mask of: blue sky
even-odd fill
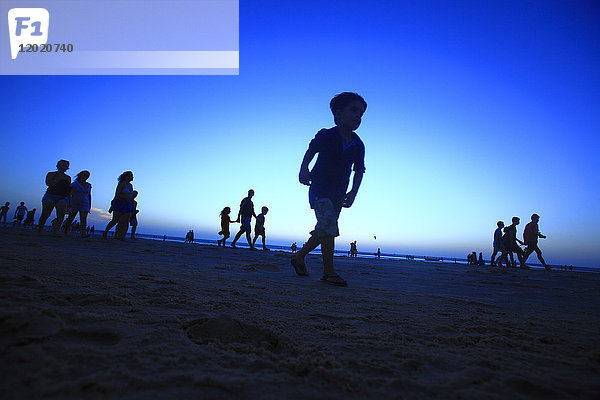
[[[45,175],[62,157],[71,161],[71,176],[84,169],[91,171],[95,228],[104,227],[103,213],[113,195],[117,176],[126,169],[135,171],[134,187],[139,190],[140,232],[182,235],[192,227],[198,237],[217,238],[220,210],[227,205],[235,210],[249,188],[256,190],[255,205],[270,207],[266,225],[269,242],[304,242],[315,221],[307,200],[307,188],[297,182],[298,167],[309,142],[318,129],[334,125],[328,106],[331,96],[343,91],[357,91],[369,105],[357,132],[365,142],[367,172],[353,208],[342,211],[338,248],[347,248],[350,241],[357,240],[360,251],[381,247],[383,251],[464,257],[472,249],[490,256],[492,234],[497,220],[509,221],[514,214],[522,218],[519,234],[533,212],[541,214],[540,229],[548,236],[540,245],[548,262],[600,266],[597,227],[600,223],[599,171],[600,83],[600,9],[597,2],[523,1],[475,2],[242,1],[240,5],[240,76],[128,76],[0,77],[0,119],[4,148],[0,178],[0,200],[40,207]]]

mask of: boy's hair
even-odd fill
[[[520,222],[520,218],[518,217],[512,217],[512,221],[513,223],[518,222]]]
[[[361,96],[356,93],[352,92],[344,92],[337,95],[331,100],[330,104],[330,108],[334,116],[338,112],[342,111],[351,103],[357,100],[363,103],[365,111],[367,107],[367,103]]]
[[[131,171],[124,171],[118,178],[118,182],[124,181],[127,176],[132,175],[133,175],[133,172]]]
[[[264,206],[261,208],[261,212],[264,213],[268,212],[269,211],[268,207]]]
[[[498,221],[497,224],[498,227],[502,227],[500,226],[505,224],[504,223],[503,221]]]
[[[533,221],[535,219],[539,220],[539,218],[540,218],[538,214],[534,213],[533,215],[532,213],[531,220]]]

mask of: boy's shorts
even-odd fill
[[[338,220],[339,216],[339,210],[336,211],[330,199],[326,198],[318,199],[313,202],[317,223],[314,230],[309,233],[319,239],[327,236],[331,236],[335,237],[339,236]]]
[[[242,217],[241,220],[241,231],[250,233],[251,231],[251,217]]]

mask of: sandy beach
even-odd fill
[[[452,399],[597,399],[600,393],[600,274],[580,272],[478,268],[462,265],[336,257],[338,272],[348,281],[349,287],[335,287],[320,283],[320,255],[308,256],[309,277],[297,277],[289,263],[289,254],[146,240],[126,242],[93,238],[37,236],[36,232],[0,228],[0,330],[2,398],[9,399],[40,398],[68,398],[171,399],[175,398],[234,399],[418,399],[429,398]]]

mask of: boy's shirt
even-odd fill
[[[512,224],[505,228],[505,232],[502,239],[503,244],[510,249],[514,247],[518,247],[518,245],[516,241],[516,233],[517,229],[516,226]]]
[[[528,244],[535,244],[538,242],[538,238],[539,228],[538,224],[532,221],[525,226],[523,234],[523,238],[525,243]]]
[[[259,229],[264,228],[265,220],[265,215],[261,213],[256,217],[256,220],[255,229]]]
[[[327,198],[331,200],[335,208],[340,209],[348,187],[352,166],[354,164],[354,171],[364,173],[365,169],[364,160],[365,148],[363,143],[357,134],[353,132],[353,141],[345,147],[343,140],[336,127],[333,128],[320,130],[309,144],[309,148],[318,153],[318,158],[311,172],[311,183],[309,191],[309,200],[312,208],[315,200],[322,198]]]
[[[497,228],[494,233],[494,237],[493,246],[496,247],[501,247],[502,241],[502,228]]]
[[[28,210],[26,206],[18,206],[15,211],[15,215],[22,216],[26,215],[26,214]]]

